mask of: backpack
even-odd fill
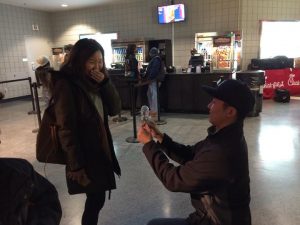
[[[275,102],[279,102],[284,103],[290,102],[290,94],[289,90],[285,89],[276,88],[274,91],[274,95],[273,99]]]
[[[51,96],[47,107],[44,111],[41,122],[38,132],[36,142],[36,157],[39,162],[58,164],[66,165],[66,158],[65,153],[62,148],[59,140],[58,131],[58,126],[56,122],[55,109],[55,100],[53,96]],[[55,86],[56,82],[61,79],[69,79],[59,71],[51,70],[51,86]]]
[[[59,140],[58,133],[58,127],[56,123],[55,112],[54,113],[55,107],[55,102],[52,96],[50,100],[49,105],[45,110],[42,118],[41,125],[38,132],[37,136],[36,147],[36,157],[39,162],[59,164],[66,165],[66,159],[65,154],[61,147]]]

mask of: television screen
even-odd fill
[[[158,20],[159,24],[163,24],[176,22],[180,22],[185,20],[185,9],[184,4],[174,4],[176,5],[159,6],[158,9]]]

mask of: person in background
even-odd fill
[[[138,134],[138,140],[144,144],[143,151],[148,161],[156,175],[167,189],[174,192],[182,192],[190,194],[192,205],[195,209],[195,212],[190,214],[187,219],[181,218],[169,218],[155,219],[149,222],[148,225],[206,225],[210,224],[219,225],[251,225],[251,215],[249,206],[250,202],[250,185],[248,158],[248,151],[243,130],[243,125],[246,115],[252,110],[255,101],[249,88],[244,84],[236,80],[225,80],[218,87],[214,88],[206,86],[202,88],[213,97],[212,101],[208,104],[209,112],[209,122],[213,125],[208,130],[208,137],[192,146],[179,144],[174,141],[166,134],[161,133],[153,122],[144,123],[139,129]],[[180,164],[178,166],[173,165],[166,156]]]
[[[137,49],[136,44],[128,44],[126,51],[125,62],[125,76],[128,77],[133,78],[131,79],[141,80],[141,78],[138,66],[138,62],[135,55],[137,53]]]
[[[4,99],[5,95],[1,90],[0,93],[0,100]],[[1,136],[1,128],[0,130],[0,138]],[[1,138],[0,140],[0,145],[1,143]]]
[[[196,72],[196,67],[199,66],[203,66],[204,64],[204,56],[200,54],[197,54],[197,52],[196,48],[192,48],[191,51],[191,56],[189,62],[189,67],[191,67],[191,72]]]
[[[46,56],[41,56],[37,58],[36,61],[39,66],[35,69],[35,73],[37,85],[38,87],[42,86],[42,94],[43,100],[47,105],[49,102],[50,98],[49,87],[51,76],[49,72],[51,69],[49,58]]]
[[[81,39],[75,43],[70,53],[69,59],[62,67],[59,72],[60,78],[56,79],[55,83],[51,92],[54,100],[54,108],[58,129],[58,136],[62,149],[66,154],[66,169],[67,185],[69,194],[75,194],[86,193],[86,198],[84,210],[82,217],[82,225],[97,225],[99,213],[105,202],[105,192],[109,190],[109,196],[112,189],[116,188],[115,178],[114,174],[121,175],[121,171],[115,154],[111,135],[108,124],[108,115],[113,116],[118,114],[121,109],[121,102],[118,94],[108,75],[104,59],[104,49],[98,42],[92,39]]]
[[[36,64],[37,62],[38,66],[35,71],[36,79],[38,87],[43,85],[43,83],[47,83],[47,77],[45,77],[45,71],[48,71],[50,67],[50,62],[48,57],[46,56],[39,56],[36,60]]]
[[[0,91],[0,100],[1,100],[5,97],[4,93]]]
[[[137,48],[136,44],[128,44],[126,51],[125,62],[124,66],[125,72],[125,77],[129,78],[130,79],[134,82],[140,82],[141,80],[141,75],[138,66],[138,61],[136,58]],[[135,98],[134,101],[137,102],[138,96],[141,91],[142,91],[142,87],[139,87],[134,89]],[[132,116],[132,111],[131,114]]]
[[[0,158],[0,225],[59,225],[61,219],[62,213],[61,207],[56,189],[48,180],[35,171],[31,164],[26,160],[18,158]],[[0,91],[0,100],[2,95]],[[0,130],[0,139],[1,137],[1,128]],[[0,143],[1,145],[1,138]]]
[[[73,44],[69,44],[64,46],[64,50],[65,54],[64,55],[64,59],[63,64],[66,64],[69,58],[70,53],[73,46]]]
[[[0,100],[2,100],[5,96],[5,94],[4,93],[0,91]],[[0,138],[1,136],[1,128],[0,130]],[[1,138],[0,140],[0,145],[1,143]]]
[[[158,104],[157,99],[157,77],[159,74],[161,69],[162,63],[161,59],[159,55],[159,51],[156,47],[152,47],[149,52],[149,55],[151,59],[145,73],[145,76],[149,83],[147,92],[147,96],[150,109],[150,114],[153,119],[153,120],[157,120],[158,107],[157,104]]]

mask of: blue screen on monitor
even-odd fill
[[[184,4],[174,4],[176,5],[159,6],[158,9],[158,20],[159,24],[163,24],[176,22],[180,22],[185,20],[185,9]]]

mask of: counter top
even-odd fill
[[[197,75],[201,76],[202,75],[222,75],[224,74],[229,75],[233,73],[231,72],[223,71],[225,72],[208,72],[198,73],[188,72],[190,73],[186,72],[187,73],[182,72],[166,73],[166,75],[190,75],[192,76]]]
[[[212,72],[196,73],[191,72],[189,73],[178,72],[170,73],[166,73],[167,76],[180,75],[185,76],[189,75],[193,76],[197,75],[195,76],[216,75],[230,75],[233,73],[231,72],[223,71],[225,72]],[[123,71],[121,70],[112,70],[108,71],[110,75],[117,75],[124,76],[124,69]]]

